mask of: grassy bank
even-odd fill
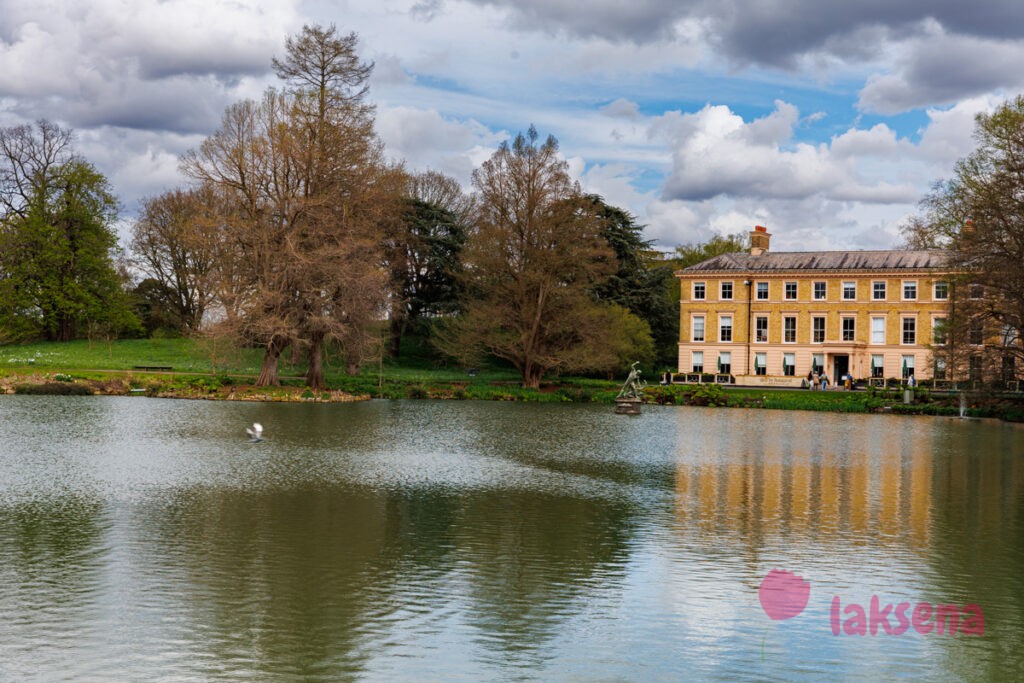
[[[613,403],[621,382],[571,377],[553,377],[538,390],[521,388],[517,374],[509,368],[483,367],[471,371],[442,363],[412,347],[398,363],[385,358],[352,377],[329,358],[324,369],[328,390],[315,393],[303,387],[304,364],[290,364],[290,357],[281,358],[282,387],[252,388],[262,357],[261,349],[239,349],[210,341],[179,338],[98,342],[43,343],[0,347],[0,389],[8,392],[61,394],[82,393],[137,395],[236,400],[291,401],[344,401],[356,398],[390,398]],[[651,386],[646,389],[644,401],[655,404],[736,407],[857,413],[887,412],[896,414],[959,415],[961,398],[916,390],[913,404],[903,404],[901,392],[868,390],[854,392],[726,388],[716,385]],[[967,416],[993,417],[1024,423],[1024,400],[1020,397],[968,396]],[[159,371],[139,369],[156,367],[171,369]]]

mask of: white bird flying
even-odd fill
[[[250,443],[254,443],[262,441],[262,434],[263,428],[261,424],[257,422],[253,424],[251,428],[246,427],[246,431],[250,438]]]

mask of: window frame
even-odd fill
[[[690,339],[692,343],[703,343],[707,341],[706,320],[706,315],[702,313],[700,314],[691,314],[691,332]],[[699,320],[701,324],[701,336],[698,340],[696,336],[696,322]]]
[[[880,281],[872,281],[872,301],[885,301],[887,298],[887,281],[884,280]],[[880,293],[879,291],[880,286]]]
[[[755,283],[755,299],[763,301],[769,300],[770,289],[769,282],[765,281],[760,281]],[[763,297],[762,294],[762,284],[763,286]]]
[[[706,281],[695,282],[692,282],[691,295],[692,300],[702,301],[706,300],[707,289],[706,285]],[[698,297],[698,287],[702,288]]]
[[[917,301],[919,291],[918,280],[903,280],[901,284],[901,301]],[[908,288],[912,288],[912,296],[908,296]]]
[[[949,283],[946,281],[935,281],[933,284],[933,300],[938,301],[944,301],[949,299]],[[940,284],[943,287],[944,295],[939,297],[939,290]]]
[[[877,345],[883,345],[886,343],[887,325],[887,318],[884,316],[872,316],[870,326],[870,344]],[[876,330],[875,321],[880,321],[881,323],[880,330]],[[880,340],[876,340],[876,332],[880,333],[881,338]]]
[[[842,301],[857,301],[857,285],[856,281],[844,281],[842,284]],[[852,295],[848,297],[848,290],[852,289]]]
[[[783,371],[783,376],[795,376],[795,362],[796,354],[792,352],[785,352],[783,355],[782,365]],[[787,360],[791,360],[791,363],[787,363]]]
[[[784,284],[784,295],[783,299],[789,301],[796,301],[798,298],[798,282],[794,281],[786,281]]]
[[[823,315],[816,316],[812,316],[812,343],[824,343],[826,339],[827,323],[827,317]],[[818,336],[818,331],[816,328],[816,324],[818,320],[822,321],[819,340]]]
[[[755,316],[754,343],[768,343],[769,339],[769,316],[766,315],[762,316]],[[761,322],[763,321],[763,327],[764,339],[759,338],[762,331]]]
[[[827,281],[814,281],[812,287],[812,299],[818,301],[827,300]],[[818,285],[821,285],[821,293],[819,297]]]
[[[782,342],[788,344],[793,344],[797,343],[797,315],[784,315],[782,321]],[[790,322],[792,323],[790,328]]]
[[[718,338],[719,343],[731,343],[733,340],[733,334],[734,330],[733,323],[733,314],[720,314],[718,317],[718,329],[719,333]],[[728,339],[725,338],[726,329],[728,329]],[[728,325],[726,328],[725,321],[728,320]]]
[[[733,281],[720,281],[719,296],[720,300],[727,301],[733,300],[734,294],[734,285]],[[726,289],[728,286],[728,296],[726,296]]]
[[[690,366],[693,373],[704,373],[704,350],[698,351],[691,351],[691,362]],[[698,370],[695,362],[695,358],[698,354],[700,357],[700,369]]]
[[[856,341],[856,315],[846,315],[841,317],[841,341]],[[849,330],[847,323],[850,323]]]
[[[917,316],[901,316],[901,345],[917,345]],[[910,341],[908,341],[908,322],[910,326],[909,332],[911,336]]]

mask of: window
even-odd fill
[[[720,287],[720,298],[723,300],[731,300],[733,297],[733,282],[730,281],[726,282],[721,282]]]
[[[843,300],[856,300],[856,282],[843,282],[842,288],[843,294]]]
[[[1016,346],[1018,343],[1019,333],[1016,327],[1007,323],[1003,323],[1000,328],[1000,342],[1002,346]]]
[[[756,299],[761,300],[767,300],[769,297],[769,282],[757,282],[756,285]]]
[[[983,361],[981,357],[977,355],[974,355],[969,357],[969,368],[968,366],[969,380],[972,382],[980,381],[982,377],[983,365]]]
[[[886,281],[877,281],[872,283],[872,296],[873,300],[886,300]]]
[[[812,320],[812,343],[822,343],[825,341],[826,317],[814,317]]]
[[[934,285],[933,298],[936,300],[947,300],[949,295],[948,282],[935,282]]]
[[[902,377],[905,379],[914,375],[915,367],[915,355],[902,355]]]
[[[764,343],[768,341],[768,316],[759,316],[755,318],[755,341]]]
[[[812,354],[812,372],[820,373],[824,366],[824,354]]]
[[[842,341],[855,341],[855,318],[851,317],[844,317],[842,320]]]
[[[702,351],[693,351],[691,354],[691,362],[692,372],[697,373],[704,373],[704,355]]]
[[[796,317],[788,316],[783,318],[783,341],[786,343],[796,343],[796,324],[797,320]]]
[[[984,287],[979,284],[971,284],[969,287],[969,299],[982,299],[984,295]]]
[[[880,378],[884,377],[884,356],[880,354],[873,354],[871,357],[871,377],[876,378]]]
[[[903,318],[902,323],[902,344],[916,344],[916,318]]]
[[[947,362],[944,357],[936,357],[934,360],[934,365],[933,378],[941,380],[946,379]]]
[[[827,291],[827,287],[826,282],[821,281],[813,283],[813,298],[816,300],[822,300],[826,299]]]
[[[731,374],[731,352],[720,352],[718,360],[718,370],[719,374]]]
[[[917,300],[917,281],[903,281],[903,300]]]
[[[701,342],[705,341],[705,319],[703,315],[696,315],[692,317],[692,329],[691,340],[694,342]]]
[[[871,320],[871,344],[885,344],[886,330],[886,319],[883,317],[873,317]]]
[[[795,376],[795,354],[791,353],[783,353],[783,374],[786,376]]]
[[[706,297],[706,286],[704,282],[694,282],[693,285],[693,300],[704,300]]]
[[[1002,378],[1003,382],[1013,382],[1016,378],[1015,357],[1011,355],[1002,356]]]
[[[933,344],[938,345],[943,345],[947,343],[947,318],[932,318],[932,330]]]
[[[724,342],[732,342],[732,315],[719,315],[719,329],[720,333],[719,337],[719,341]]]
[[[968,342],[972,345],[982,345],[984,342],[984,332],[981,324],[972,324],[968,331]]]
[[[755,353],[754,366],[755,375],[763,376],[766,375],[766,360],[767,354],[763,352]]]
[[[787,300],[797,300],[797,282],[786,282],[784,289],[784,298]]]

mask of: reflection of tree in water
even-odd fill
[[[996,430],[989,428],[975,431],[959,430],[936,434],[933,446],[935,453],[953,453],[952,457],[936,459],[933,486],[936,499],[945,502],[932,511],[933,540],[928,554],[930,575],[936,586],[936,600],[957,604],[978,603],[984,611],[986,629],[983,638],[942,638],[944,669],[962,680],[1017,680],[1024,669],[1024,443],[1019,429]]]
[[[93,621],[94,596],[103,580],[105,523],[103,505],[93,500],[69,496],[61,499],[0,507],[0,613],[4,614],[0,627],[0,680],[34,680],[52,669],[55,663],[86,654],[95,642],[86,636]]]
[[[545,658],[543,648],[558,634],[569,619],[586,608],[585,599],[605,588],[620,590],[616,583],[624,575],[632,512],[625,503],[592,498],[544,495],[530,490],[499,490],[468,496],[463,502],[456,534],[459,559],[465,562],[470,602],[468,619],[478,630],[478,643],[498,657],[495,665],[535,666]]]
[[[179,592],[195,613],[195,625],[209,635],[206,646],[213,649],[213,666],[232,668],[255,667],[257,676],[337,677],[359,673],[366,662],[365,641],[373,635],[372,616],[391,579],[380,565],[385,523],[384,500],[377,496],[333,489],[297,489],[293,490],[190,492],[172,508],[159,510],[153,517],[153,553],[166,553],[168,547],[178,548],[182,580],[188,582]]]
[[[5,587],[4,594],[18,604],[35,608],[42,606],[77,602],[77,596],[93,587],[94,573],[101,561],[100,542],[105,529],[100,520],[103,510],[102,504],[92,500],[71,497],[44,502],[38,501],[0,509],[0,583]],[[14,616],[10,610],[4,609],[5,619],[10,620]]]

